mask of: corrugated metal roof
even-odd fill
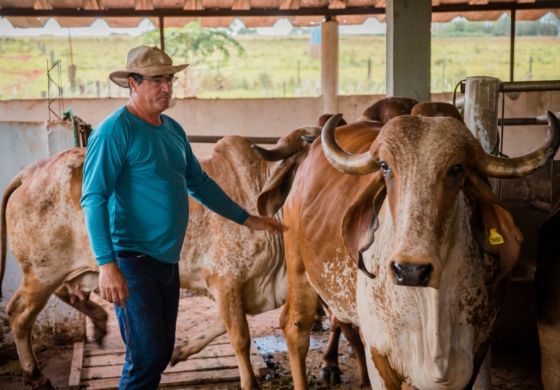
[[[197,20],[205,27],[228,27],[234,18],[238,18],[248,27],[270,26],[280,18],[286,18],[297,26],[307,26],[320,23],[323,19],[323,11],[333,13],[346,13],[336,16],[340,24],[361,24],[369,15],[384,21],[385,0],[0,0],[0,14],[5,16],[15,27],[41,27],[53,16],[62,27],[82,27],[91,25],[95,19],[102,17],[112,27],[136,27],[143,18],[149,17],[156,26],[158,15],[163,14],[165,26],[172,27],[182,26],[191,21]],[[434,8],[433,21],[439,22],[448,21],[458,16],[463,16],[472,21],[487,20],[495,20],[510,9],[517,8],[515,17],[519,20],[536,20],[548,12],[553,12],[560,17],[560,2],[551,0],[433,0],[432,4]],[[290,11],[288,16],[279,15],[279,10]],[[118,16],[110,16],[115,12],[120,12]]]

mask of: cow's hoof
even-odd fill
[[[181,355],[183,355],[181,351],[181,347],[175,347],[170,361],[170,366],[172,367],[176,365],[178,363],[186,359]]]
[[[99,346],[102,346],[103,344],[104,337],[105,337],[107,333],[106,329],[103,329],[98,327],[94,327],[94,339],[95,343]]]
[[[333,386],[331,385],[336,385],[341,383],[341,373],[339,368],[337,367],[322,367],[320,371],[320,376],[322,381],[327,384]]]

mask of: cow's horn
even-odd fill
[[[526,155],[514,158],[501,158],[484,153],[483,157],[478,164],[478,170],[489,177],[506,178],[520,177],[528,175],[544,165],[548,160],[554,156],[560,145],[560,128],[557,117],[551,112],[547,110],[547,114],[549,129],[547,139],[541,147],[534,151]]]
[[[379,165],[368,152],[360,154],[350,154],[344,151],[337,143],[334,135],[336,126],[341,118],[343,114],[337,114],[328,119],[322,130],[321,139],[323,152],[329,162],[337,169],[345,173],[355,175],[361,175],[368,174],[378,169]]]
[[[257,145],[251,145],[254,150],[266,161],[277,161],[285,159],[300,151],[304,148],[304,141],[307,145],[308,141],[301,138],[305,136],[318,136],[321,128],[314,126],[310,126],[308,127],[304,127],[297,129],[278,141],[275,147],[271,149],[265,149]]]

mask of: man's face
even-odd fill
[[[154,113],[160,113],[164,111],[169,107],[172,94],[174,76],[172,75],[162,75],[150,77],[143,77],[143,81],[139,84],[135,81],[132,80],[131,87],[136,94],[139,102],[146,111]]]

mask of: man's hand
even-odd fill
[[[118,267],[116,262],[109,262],[111,263],[104,264],[100,266],[99,283],[100,293],[101,297],[111,303],[113,303],[119,306],[124,306],[126,300],[128,296],[127,282],[121,271]]]
[[[263,217],[252,215],[250,215],[244,223],[243,225],[253,230],[264,230],[270,233],[280,233],[284,231],[285,227],[278,221],[270,217]]]

